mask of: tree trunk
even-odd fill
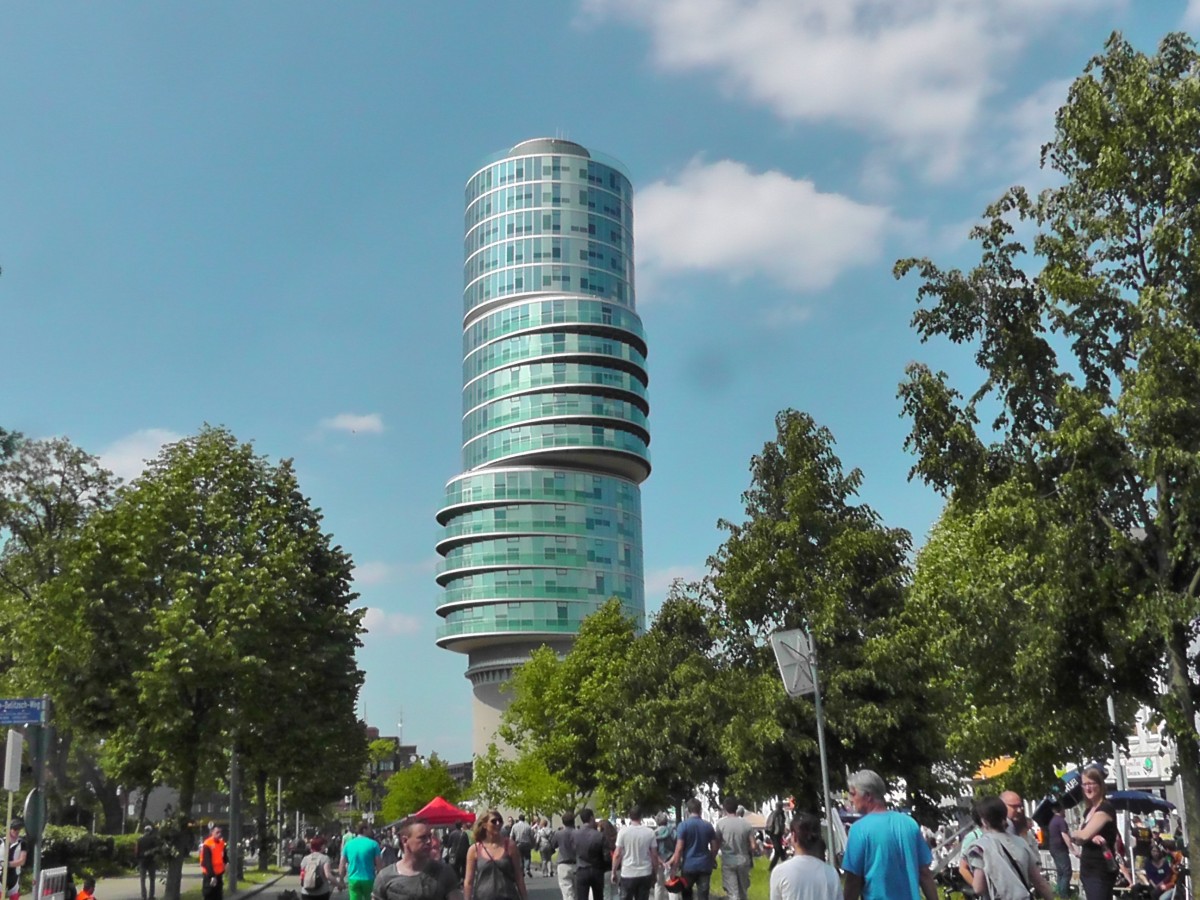
[[[1185,811],[1189,859],[1191,845],[1200,838],[1200,747],[1195,726],[1195,708],[1192,698],[1192,687],[1189,676],[1189,660],[1186,630],[1182,624],[1176,624],[1171,629],[1167,643],[1168,671],[1167,705],[1174,708],[1175,715],[1167,717],[1176,746],[1178,770],[1181,776]]]
[[[193,806],[198,765],[198,753],[194,750],[181,771],[179,789],[179,807],[175,814],[174,833],[174,851],[171,855],[167,869],[163,900],[180,900],[183,862],[191,855],[194,844],[194,837],[191,826],[191,811]]]
[[[153,786],[143,786],[139,797],[137,821],[139,827],[146,823],[146,812],[151,791],[153,790]]]
[[[261,767],[255,770],[256,795],[255,812],[258,858],[258,871],[263,872],[267,871],[273,845],[272,833],[269,827],[267,797],[268,773]]]
[[[113,835],[123,833],[123,825],[124,804],[123,797],[118,795],[115,790],[107,789],[107,784],[104,789],[98,791],[98,797],[103,813],[103,833]]]

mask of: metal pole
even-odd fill
[[[9,849],[9,835],[12,825],[13,793],[9,790],[8,797],[6,821],[3,860],[0,866],[0,884],[7,885]]]
[[[836,814],[832,806],[828,767],[825,742],[823,712],[818,675],[817,653],[814,641],[810,659],[811,671],[814,690],[814,701],[822,776],[823,800],[826,817],[826,838],[828,859],[832,861],[837,857],[833,843],[833,834],[832,817]]]
[[[45,776],[46,763],[48,759],[52,728],[51,721],[52,706],[49,694],[44,694],[42,698],[43,708],[43,715],[34,746],[34,780],[37,797],[35,801],[39,823],[38,834],[33,842],[32,862],[34,887],[38,886],[42,864],[42,839],[46,825]]]
[[[231,748],[231,758],[229,804],[229,836],[230,860],[226,867],[230,870],[229,889],[231,893],[236,891],[238,887],[241,836],[240,807],[240,765],[238,756],[236,741]]]
[[[276,813],[277,835],[277,855],[279,868],[283,866],[283,832],[284,822],[282,808],[282,776],[277,776],[277,804]]]
[[[1117,789],[1123,791],[1128,789],[1127,777],[1119,741],[1113,740],[1112,745],[1113,765],[1115,770]],[[1127,810],[1122,820],[1122,839],[1127,851],[1127,862],[1131,874],[1136,877],[1134,870],[1134,851],[1130,837],[1130,821],[1132,813]],[[1107,696],[1107,709],[1111,725],[1115,727],[1117,723],[1113,698],[1111,694]]]

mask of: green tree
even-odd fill
[[[99,465],[98,460],[63,438],[45,440],[17,440],[0,455],[0,597],[14,602],[1,604],[0,608],[19,609],[37,602],[40,589],[60,572],[64,546],[69,545],[89,515],[110,505],[118,479]],[[5,640],[5,651],[14,652],[13,641]],[[3,669],[12,667],[11,659]]]
[[[1052,763],[1097,753],[1129,723],[1124,715],[1114,733],[1107,724],[1105,696],[1148,703],[1165,720],[1178,748],[1190,832],[1200,834],[1200,743],[1195,729],[1196,689],[1190,677],[1200,604],[1200,257],[1196,250],[1200,217],[1200,58],[1187,35],[1167,35],[1154,55],[1141,54],[1116,33],[1072,86],[1041,159],[1062,180],[1035,199],[1017,187],[992,206],[973,235],[982,245],[982,260],[970,273],[941,269],[928,260],[903,260],[896,274],[916,272],[922,281],[914,324],[923,339],[941,337],[973,347],[982,380],[965,398],[945,375],[915,364],[901,388],[919,476],[948,496],[947,512],[917,565],[916,608],[947,630],[938,648],[951,656],[965,707],[953,720],[958,745],[987,753],[1016,752],[1028,781],[1048,780]],[[1017,239],[1014,218],[1034,233],[1031,245]],[[993,641],[999,625],[1007,640]]]
[[[635,640],[635,624],[616,598],[612,598],[584,620],[571,651],[562,660],[551,648],[543,646],[515,671],[509,685],[513,698],[503,716],[499,735],[520,757],[531,756],[582,797],[590,796],[605,782],[603,746],[610,728],[620,721],[623,710],[622,684]]]
[[[451,774],[447,764],[432,753],[428,761],[420,760],[408,767],[400,769],[387,780],[386,793],[383,799],[382,811],[386,821],[395,821],[418,811],[433,799],[439,796],[451,803],[457,803],[460,793],[460,787]]]
[[[17,447],[22,438],[20,433],[7,430],[0,428],[0,459],[11,455],[16,452]]]
[[[484,755],[476,758],[471,792],[484,807],[498,808],[504,806],[515,809],[550,813],[575,808],[583,798],[562,779],[548,770],[543,760],[534,754],[528,753],[514,757],[505,756],[493,742]]]
[[[360,808],[372,812],[379,811],[387,789],[386,784],[389,777],[382,763],[395,757],[397,752],[397,742],[386,739],[376,739],[369,742],[367,748],[367,764],[359,771],[355,788],[355,794]]]
[[[350,559],[318,529],[319,516],[299,493],[289,461],[272,465],[223,429],[205,428],[196,436],[164,448],[145,473],[84,524],[70,559],[22,624],[23,645],[47,673],[58,709],[69,719],[114,746],[113,759],[119,763],[126,753],[152,755],[158,777],[178,787],[181,850],[192,846],[187,824],[196,790],[218,782],[228,769],[228,750],[236,741],[250,748],[252,724],[271,720],[281,729],[273,734],[275,748],[301,746],[309,721],[295,711],[308,707],[319,692],[323,710],[353,710],[361,677],[354,662],[360,614],[349,609]],[[279,705],[279,669],[303,683],[303,704],[291,707],[292,716],[264,718]],[[329,653],[345,670],[332,694],[304,661]],[[167,899],[179,897],[181,858],[175,858],[168,871]],[[325,759],[312,755],[307,766],[307,777],[320,784]]]
[[[22,624],[31,609],[43,602],[43,590],[59,574],[86,519],[110,505],[118,479],[100,465],[97,459],[64,439],[26,440],[7,432],[0,440],[0,482],[0,685],[15,696],[37,696],[49,690],[44,669],[29,656],[20,635]],[[100,747],[94,735],[77,736],[71,720],[55,715],[55,724],[59,739],[50,748],[47,808],[51,818],[62,820],[69,796],[93,798],[105,812],[101,829],[112,833],[120,829],[121,804],[116,794],[117,781],[110,781],[100,763]]]
[[[730,690],[730,679],[737,674],[722,665],[710,611],[700,604],[682,583],[675,584],[646,634],[636,637],[620,682],[621,713],[602,729],[598,773],[601,791],[622,809],[630,802],[638,802],[646,809],[674,808],[681,819],[681,806],[702,785],[725,781],[729,768],[721,751],[721,737],[742,698],[736,689]]]
[[[635,800],[652,808],[678,804],[718,770],[713,756],[715,723],[722,720],[712,680],[718,671],[703,651],[712,646],[706,623],[698,621],[694,608],[681,602],[668,603],[649,632],[641,636],[616,597],[585,619],[576,642],[563,659],[544,646],[516,671],[508,687],[514,696],[504,716],[499,735],[510,743],[511,754],[501,753],[494,744],[476,763],[475,790],[485,802],[506,804],[529,811],[550,811],[572,807],[590,797],[621,808]]]
[[[742,523],[721,522],[729,537],[709,562],[712,574],[701,595],[714,609],[727,680],[723,689],[735,703],[721,738],[732,790],[757,798],[788,791],[798,796],[820,797],[814,708],[810,698],[787,699],[767,637],[777,630],[807,628],[818,651],[825,709],[829,764],[833,771],[870,765],[884,775],[904,777],[917,806],[928,806],[948,787],[945,750],[936,716],[940,700],[930,695],[920,656],[912,654],[903,621],[910,541],[907,531],[886,527],[872,508],[855,500],[863,479],[860,470],[844,471],[835,453],[833,435],[806,414],[786,409],[776,417],[776,435],[751,462],[751,486],[743,496],[746,518]]]

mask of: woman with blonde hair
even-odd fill
[[[1112,900],[1118,867],[1115,857],[1117,838],[1116,812],[1111,802],[1105,799],[1106,790],[1104,774],[1099,768],[1089,767],[1082,774],[1082,790],[1086,805],[1085,816],[1081,828],[1070,835],[1072,842],[1080,846],[1080,881],[1087,900]]]
[[[515,842],[501,834],[503,819],[497,810],[491,809],[476,821],[474,832],[475,842],[467,852],[464,882],[464,900],[529,900],[524,879],[522,855]]]

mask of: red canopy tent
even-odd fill
[[[452,825],[459,822],[466,824],[473,824],[477,816],[472,812],[458,808],[439,796],[434,798],[424,807],[413,815],[413,817],[431,826],[441,826]]]

